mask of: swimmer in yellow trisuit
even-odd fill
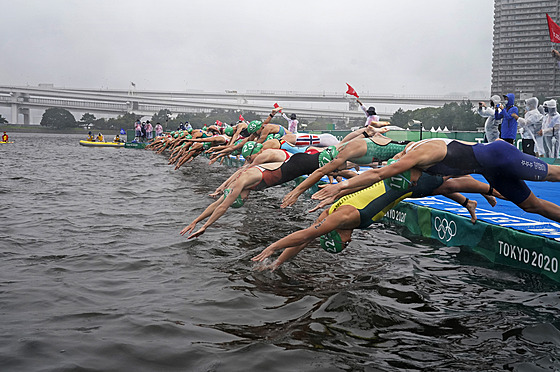
[[[416,198],[430,195],[443,194],[447,197],[459,203],[469,211],[473,224],[476,220],[475,210],[478,203],[463,196],[457,192],[485,193],[490,188],[487,184],[480,182],[469,176],[444,180],[444,178],[413,170],[412,174],[419,179],[415,183],[409,180],[409,175],[403,174],[385,182],[381,181],[367,188],[342,197],[328,209],[323,211],[310,227],[293,233],[272,244],[251,260],[258,262],[263,262],[276,251],[283,249],[282,253],[274,262],[260,266],[259,270],[275,270],[283,263],[297,254],[316,238],[320,237],[320,243],[322,248],[331,253],[337,253],[343,250],[351,240],[351,236],[354,229],[363,229],[382,218],[385,213],[404,199],[410,197]],[[491,196],[485,196],[493,207],[496,203],[495,198]],[[311,212],[323,206],[323,202],[311,210]],[[407,187],[411,182],[413,187]],[[498,193],[494,195],[501,197]]]

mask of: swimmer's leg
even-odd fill
[[[532,213],[539,214],[553,221],[560,222],[560,206],[546,200],[538,198],[531,192],[529,196],[522,202],[517,205],[527,212]]]
[[[450,194],[444,194],[444,196],[450,199],[455,201],[462,206],[467,209],[467,210],[471,216],[471,221],[474,225],[477,219],[476,212],[477,202],[473,200],[471,200],[459,193],[452,193]]]
[[[503,196],[487,184],[476,180],[472,176],[468,175],[459,177],[447,179],[444,183],[433,192],[434,195],[443,194],[449,194],[455,192],[480,193],[488,202],[493,208],[496,204],[495,196],[504,200]]]
[[[548,172],[544,180],[546,181],[555,182],[560,182],[560,166],[556,165],[548,165]]]

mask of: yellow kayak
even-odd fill
[[[84,146],[103,147],[122,147],[124,146],[124,142],[117,143],[115,142],[100,142],[94,141],[80,140],[80,145]]]
[[[14,143],[14,141],[0,141],[0,144],[7,144]]]

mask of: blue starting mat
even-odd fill
[[[478,220],[484,221],[488,223],[526,232],[532,234],[546,237],[560,241],[560,223],[550,220],[538,214],[528,213],[524,211],[512,202],[500,199],[496,199],[498,204],[492,208],[481,194],[463,194],[472,200],[476,200],[478,204],[476,211]],[[471,217],[466,209],[460,206],[455,202],[440,195],[417,199],[405,199],[409,202],[427,207],[445,211],[469,218]],[[537,197],[551,202],[560,205],[560,184],[549,182],[526,182],[529,187]],[[482,176],[475,174],[472,177],[482,182],[487,182]]]

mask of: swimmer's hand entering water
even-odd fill
[[[182,230],[181,230],[180,234],[183,236],[192,232],[196,226],[197,222],[193,222],[187,226]],[[207,227],[202,227],[196,232],[188,236],[187,239],[191,239],[197,237],[201,235],[205,232],[206,228]]]

